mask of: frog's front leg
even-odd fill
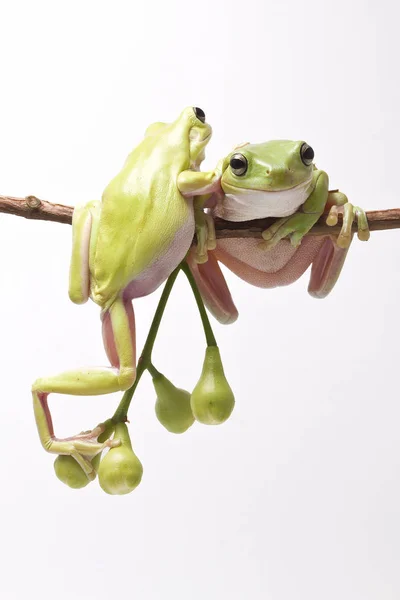
[[[188,170],[183,171],[178,175],[177,186],[182,195],[188,197],[210,194],[218,190],[220,186],[220,181],[222,172],[220,166],[221,160],[215,169],[207,172]]]
[[[194,211],[197,245],[195,257],[196,262],[200,264],[207,262],[208,256],[207,251],[215,249],[216,245],[216,237],[214,223],[211,214],[204,212],[204,206],[213,193],[218,193],[221,191],[220,186],[220,182],[222,171],[222,161],[219,162],[215,170],[207,172],[195,171],[188,170],[181,173],[178,178],[178,187],[183,196],[190,197],[194,197]]]
[[[299,211],[290,216],[278,219],[275,223],[266,230],[262,232],[262,236],[265,241],[261,244],[263,248],[268,249],[272,248],[278,244],[280,240],[288,236],[293,246],[298,246],[301,242],[302,238],[307,234],[323,213],[327,201],[329,181],[327,174],[323,171],[315,170],[313,174],[313,180],[311,186],[312,191]]]
[[[97,395],[126,390],[133,384],[136,374],[136,359],[134,314],[131,302],[126,302],[119,298],[102,314],[103,328],[103,339],[112,367],[99,367],[75,370],[62,373],[58,375],[36,380],[32,387],[34,411],[41,443],[48,452],[59,454],[66,454],[74,457],[90,478],[93,468],[89,460],[110,443],[100,444],[96,441],[100,432],[97,428],[91,432],[62,439],[57,438],[54,434],[51,416],[48,406],[48,397],[50,393],[54,393],[78,395]]]
[[[368,241],[370,235],[367,217],[365,212],[362,208],[355,206],[348,202],[347,196],[337,190],[329,192],[327,205],[330,209],[326,221],[327,225],[332,226],[337,225],[339,212],[343,215],[343,222],[341,230],[336,242],[339,247],[345,249],[349,247],[353,236],[352,227],[354,220],[356,220],[358,229],[357,236],[362,241]]]
[[[216,249],[217,243],[216,234],[213,216],[204,210],[204,205],[210,197],[208,193],[207,195],[197,196],[194,200],[195,229],[197,244],[194,257],[196,262],[200,264],[206,263],[208,259],[208,251]]]

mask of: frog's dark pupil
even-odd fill
[[[243,160],[242,159],[234,158],[233,158],[230,163],[230,164],[233,169],[240,169],[246,166]]]
[[[314,157],[314,152],[312,148],[310,147],[309,147],[305,150],[304,155],[304,157],[309,160],[312,160]]]
[[[304,144],[301,150],[301,154],[303,161],[310,162],[313,160],[314,156],[314,149],[306,144]]]
[[[202,109],[198,107],[194,107],[194,111],[196,116],[200,121],[204,123],[206,119],[205,113]]]

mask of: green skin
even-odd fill
[[[112,367],[87,368],[70,371],[36,380],[32,387],[34,411],[41,443],[48,452],[73,456],[90,480],[96,473],[90,460],[105,448],[119,445],[118,437],[98,443],[98,438],[104,430],[102,426],[81,434],[64,439],[55,438],[47,398],[50,393],[81,395],[97,395],[126,390],[134,383],[136,375],[136,353],[134,316],[131,299],[151,293],[165,280],[186,255],[192,241],[195,229],[195,217],[199,216],[201,203],[193,210],[194,199],[213,192],[219,187],[220,171],[202,172],[198,170],[203,159],[205,148],[211,136],[211,127],[196,116],[194,109],[189,106],[172,124],[156,123],[149,127],[142,142],[132,151],[119,174],[112,180],[103,193],[102,201],[93,201],[75,208],[73,218],[73,238],[69,290],[70,300],[79,304],[87,301],[89,297],[101,307],[105,348]]]
[[[336,225],[338,221],[338,207],[343,206],[344,217],[342,229],[337,241],[339,247],[346,248],[350,245],[352,235],[351,230],[353,219],[357,218],[359,239],[366,240],[369,236],[368,225],[364,210],[350,204],[346,196],[338,191],[329,192],[329,177],[324,171],[317,169],[313,163],[306,165],[302,160],[300,151],[304,141],[275,140],[259,144],[244,144],[235,148],[222,162],[221,194],[214,194],[215,208],[214,215],[234,222],[269,217],[278,217],[277,221],[262,233],[264,240],[262,244],[265,249],[273,248],[284,238],[289,238],[293,246],[298,246],[303,238],[328,208],[327,225]],[[242,154],[247,160],[247,170],[242,174],[235,174],[230,165],[230,160],[233,154]]]
[[[232,413],[235,403],[234,395],[225,376],[218,346],[208,346],[206,352],[201,376],[192,393],[190,401],[193,414],[197,421],[209,425],[217,425],[226,421]]]
[[[128,429],[125,423],[118,423],[115,428],[115,434],[121,442],[120,446],[110,450],[100,463],[98,470],[99,483],[102,489],[107,493],[113,495],[123,495],[132,492],[140,483],[142,478],[143,470],[141,462],[133,451]]]
[[[190,405],[191,394],[185,390],[176,387],[162,374],[157,371],[153,368],[153,383],[157,396],[155,407],[155,411],[158,419],[163,426],[171,433],[180,434],[185,432],[188,428],[192,426],[195,421]]]

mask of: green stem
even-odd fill
[[[175,281],[182,266],[179,265],[172,273],[169,277],[165,285],[156,310],[146,341],[141,355],[138,362],[136,378],[134,384],[124,394],[112,418],[113,423],[123,422],[126,421],[128,412],[132,397],[145,370],[149,368],[150,372],[155,369],[152,364],[151,359],[152,351],[165,308]]]
[[[161,374],[155,367],[151,362],[147,365],[147,369],[153,378],[160,376]]]
[[[181,268],[184,272],[188,280],[193,292],[198,308],[202,322],[205,335],[208,346],[217,346],[217,342],[213,333],[209,319],[200,293],[193,275],[188,264],[184,261],[181,265]]]

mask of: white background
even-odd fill
[[[308,274],[291,287],[268,291],[254,288],[227,274],[241,315],[237,324],[215,327],[227,374],[238,402],[231,419],[219,428],[196,425],[183,436],[169,435],[154,417],[154,393],[149,376],[140,385],[130,413],[133,445],[145,468],[142,484],[131,496],[108,497],[95,482],[80,492],[64,487],[53,474],[53,458],[41,449],[33,420],[30,387],[35,378],[77,366],[105,364],[98,309],[93,303],[77,307],[69,301],[67,291],[71,230],[67,225],[35,222],[4,215],[0,217],[1,302],[1,478],[0,517],[1,593],[7,600],[50,597],[81,600],[125,597],[143,600],[338,600],[392,600],[400,598],[400,422],[399,383],[400,231],[374,233],[368,245],[355,240],[337,287],[325,301],[313,300],[306,292]],[[280,138],[305,139],[315,148],[316,164],[330,174],[331,188],[340,187],[354,203],[369,209],[398,207],[400,113],[398,8],[396,1],[280,0],[129,2],[2,1],[0,7],[0,193],[17,196],[34,195],[67,205],[99,197],[149,123],[174,119],[185,105],[202,106],[215,131],[204,167],[210,167],[237,142]],[[182,277],[175,288],[156,344],[155,365],[179,386],[192,389],[199,375],[204,351],[202,332],[191,293]],[[112,413],[120,395],[97,398],[52,397],[57,434],[66,435],[91,427]],[[140,349],[160,292],[135,303]]]

